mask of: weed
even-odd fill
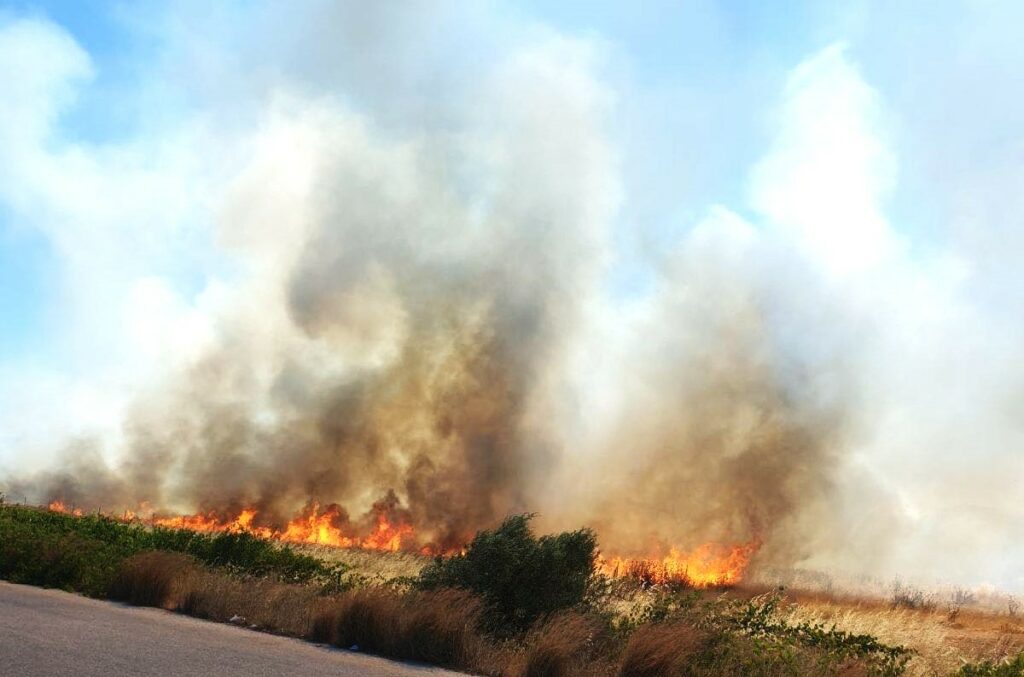
[[[481,610],[480,600],[466,591],[444,590],[403,594],[387,588],[367,588],[349,592],[331,600],[313,619],[310,634],[311,639],[391,657],[451,666],[466,666],[476,652],[477,628]]]
[[[922,590],[896,582],[893,585],[893,589],[890,601],[893,608],[903,608],[915,610],[932,611],[936,605],[935,601],[927,597]]]
[[[1000,662],[988,661],[963,665],[957,673],[957,677],[1024,677],[1024,652],[1020,652],[1016,657],[1006,659]]]
[[[552,616],[532,630],[526,638],[526,647],[518,673],[523,677],[566,677],[570,675],[589,675],[597,672],[593,663],[600,660],[600,637],[602,630],[599,620],[574,612],[562,612]]]
[[[108,597],[139,606],[165,607],[170,604],[172,596],[182,584],[182,579],[192,573],[196,566],[194,558],[183,554],[158,551],[148,551],[130,557],[121,562],[108,590]]]

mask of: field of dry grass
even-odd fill
[[[886,644],[911,647],[917,653],[908,665],[907,675],[949,675],[963,664],[987,660],[998,661],[1024,651],[1024,606],[1017,598],[993,592],[980,593],[954,588],[926,591],[908,587],[897,589],[881,581],[865,580],[838,585],[825,575],[809,575],[805,573],[795,580],[801,587],[786,587],[785,620],[794,623],[823,623],[851,633],[873,635]],[[353,572],[374,582],[415,577],[430,558],[414,554],[345,549],[312,545],[297,547],[298,551],[332,562],[340,562],[352,567]],[[632,590],[613,597],[609,604],[616,613],[624,615],[643,603],[644,590]],[[739,587],[728,594],[742,597],[763,593],[769,586],[759,584]]]
[[[908,646],[918,652],[908,666],[907,675],[943,675],[955,671],[965,662],[998,661],[1024,651],[1024,617],[1018,612],[1011,614],[1012,603],[1001,608],[992,600],[981,600],[965,603],[937,596],[915,608],[897,604],[892,599],[848,596],[803,590],[787,593],[793,603],[787,611],[788,620],[823,622],[848,632],[872,634],[887,644]]]
[[[288,543],[289,547],[296,552],[309,555],[325,562],[343,564],[350,568],[352,574],[366,578],[368,582],[376,583],[416,577],[423,567],[431,561],[430,557],[408,552],[396,552],[350,548],[342,548],[324,545]]]
[[[98,516],[70,516],[37,509],[0,505],[0,577],[31,584],[55,586],[282,634],[319,640],[393,657],[446,665],[479,674],[525,677],[700,675],[951,675],[970,663],[963,676],[1024,676],[1024,626],[1019,599],[995,592],[958,589],[922,589],[863,579],[840,583],[833,577],[805,572],[777,573],[730,589],[696,590],[681,584],[652,585],[644,579],[592,577],[594,536],[586,530],[536,539],[528,529],[528,517],[511,518],[495,532],[481,532],[461,557],[439,560],[413,554],[313,546],[293,548],[240,533],[209,535],[146,528]],[[578,540],[590,555],[568,566],[565,553]],[[579,583],[573,598],[562,602],[559,594]],[[1014,664],[995,665],[1016,655]]]

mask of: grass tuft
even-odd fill
[[[576,612],[563,612],[553,616],[533,630],[527,638],[522,667],[519,673],[522,677],[564,677],[593,674],[599,669],[594,665],[598,650],[599,638],[603,629],[597,620]]]
[[[685,624],[647,624],[636,629],[629,638],[623,653],[619,677],[658,677],[683,674],[684,668],[689,657],[699,652],[701,645],[707,640],[707,633]]]
[[[187,554],[159,551],[150,551],[128,557],[119,566],[108,591],[108,596],[113,599],[126,602],[133,605],[172,608],[174,604],[174,596],[179,593],[186,577],[193,574],[196,568],[196,560]]]

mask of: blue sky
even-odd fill
[[[975,537],[978,552],[1023,540],[1020,486],[1005,484],[1021,473],[1024,318],[1024,49],[1018,35],[1024,14],[1020,3],[744,2],[426,2],[379,5],[361,2],[0,2],[0,402],[0,469],[42,466],[73,438],[97,434],[112,457],[124,442],[126,412],[229,338],[252,336],[245,349],[270,364],[297,342],[319,368],[321,336],[296,338],[289,276],[326,202],[340,224],[334,245],[351,236],[386,261],[414,241],[439,271],[490,259],[492,242],[548,242],[548,218],[569,233],[541,256],[561,257],[551,276],[570,278],[594,324],[581,327],[578,351],[607,367],[573,375],[585,383],[613,383],[578,396],[597,409],[628,410],[610,394],[626,367],[602,355],[603,345],[621,345],[622,355],[645,355],[641,325],[705,348],[690,306],[695,289],[758,300],[771,316],[766,335],[792,397],[828,400],[849,388],[853,463],[899,504],[917,544]],[[390,305],[388,273],[370,272],[347,292],[373,298],[386,313],[353,316],[371,329],[328,336],[372,366],[388,356],[403,310]],[[403,215],[408,195],[424,195],[422,230],[373,214]],[[322,186],[347,196],[366,181],[367,207],[333,205]],[[1003,582],[1024,555],[1018,547],[985,570]],[[375,182],[383,167],[397,178],[379,191]],[[900,555],[905,566],[925,549],[914,545]],[[942,534],[953,511],[960,527]],[[511,255],[505,272],[522,274]]]

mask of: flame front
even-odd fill
[[[402,524],[392,525],[384,514],[378,516],[377,529],[364,539],[360,544],[362,548],[371,549],[397,551],[402,548],[403,543],[413,540],[414,528],[408,524]]]
[[[665,557],[635,558],[612,557],[598,559],[597,568],[600,573],[616,578],[630,577],[647,584],[659,584],[671,582],[680,582],[701,588],[735,585],[741,581],[754,554],[761,544],[756,540],[745,544],[729,546],[713,543],[706,543],[687,553],[673,547]]]
[[[82,510],[78,508],[70,509],[62,501],[56,500],[53,501],[47,506],[49,510],[56,512],[77,516],[81,516],[84,514]]]
[[[284,530],[278,535],[278,539],[290,542],[329,545],[341,547],[354,547],[359,545],[357,538],[343,533],[343,526],[347,524],[347,519],[340,507],[335,504],[328,505],[321,513],[318,503],[313,502],[297,517],[290,521]]]
[[[247,532],[260,537],[289,542],[396,552],[402,550],[418,552],[424,555],[453,554],[460,550],[440,550],[433,546],[418,544],[416,531],[411,523],[396,518],[384,500],[376,504],[367,519],[372,516],[372,525],[357,529],[340,506],[332,503],[322,508],[317,502],[311,502],[283,528],[277,529],[257,523],[258,510],[246,507],[233,518],[224,518],[212,512],[172,516],[153,516],[146,521],[156,526],[207,533],[226,532]],[[596,568],[599,573],[615,578],[634,578],[646,584],[680,582],[701,588],[735,585],[741,581],[753,556],[760,547],[760,542],[755,540],[745,544],[729,546],[706,542],[688,553],[672,547],[666,556],[630,558],[616,556],[598,558]],[[70,508],[62,501],[55,500],[47,506],[52,511],[79,516],[83,515],[82,509]],[[119,518],[125,521],[139,519],[135,512],[127,510]]]
[[[236,517],[227,519],[212,513],[171,516],[154,516],[148,521],[154,525],[168,528],[185,529],[204,533],[225,532],[248,532],[263,538],[270,538],[293,543],[304,543],[374,550],[396,551],[416,548],[415,528],[410,524],[393,520],[383,509],[375,512],[373,526],[360,535],[342,508],[336,504],[329,504],[322,509],[318,503],[312,501],[300,514],[288,522],[283,528],[277,529],[257,523],[258,511],[252,508],[243,509]],[[61,502],[54,502],[49,505],[51,510],[70,513]],[[135,513],[126,510],[125,521],[136,518]]]

